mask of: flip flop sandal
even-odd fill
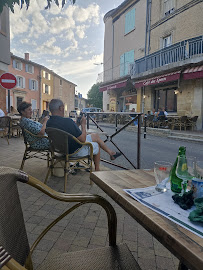
[[[122,155],[120,152],[117,152],[113,155],[109,157],[111,158],[109,159],[114,160],[118,157]]]

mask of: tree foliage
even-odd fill
[[[96,84],[94,84],[88,92],[87,95],[88,99],[88,103],[92,106],[94,107],[103,108],[103,92],[99,92],[99,88],[100,84],[98,83]]]
[[[28,10],[31,1],[36,1],[34,0],[0,0],[0,15],[2,11],[4,6],[5,6],[9,7],[12,12],[14,13],[14,5],[17,4],[22,8],[25,5]],[[72,2],[70,3],[75,4],[76,0],[53,0],[58,7],[60,2],[61,2],[61,4],[62,8],[63,8],[67,1]],[[47,9],[51,7],[52,0],[47,0],[47,6],[44,8]]]

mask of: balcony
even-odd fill
[[[163,67],[170,64],[175,64],[175,62],[178,66],[182,66],[191,62],[193,62],[189,60],[195,59],[194,58],[203,56],[203,36],[199,36],[194,38],[182,41],[165,48],[137,60],[132,64],[130,66],[129,72],[132,77],[137,77],[142,73],[146,72],[147,71],[151,71],[157,68]]]

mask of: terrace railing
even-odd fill
[[[187,59],[192,58],[195,56],[199,56],[203,55],[203,36],[199,36],[194,38],[182,41],[165,48],[162,49],[144,57],[137,60],[130,66],[130,75],[133,76],[146,71],[161,67],[172,63],[176,63]]]

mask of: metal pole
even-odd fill
[[[8,113],[10,113],[10,89],[8,89]]]
[[[138,115],[138,127],[137,142],[137,169],[140,169],[140,149],[141,135],[140,137],[141,133],[141,115]]]
[[[115,129],[117,133],[117,119],[118,115],[116,113],[115,118]]]
[[[89,129],[89,114],[87,112],[87,129]]]
[[[144,121],[144,139],[146,139],[146,124],[147,116],[145,114]]]

